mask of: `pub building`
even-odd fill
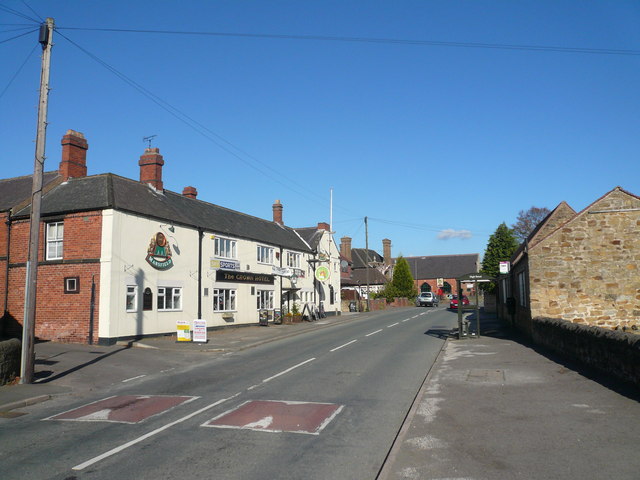
[[[164,189],[162,175],[164,160],[158,148],[147,148],[139,160],[140,179],[133,180],[110,173],[87,176],[86,156],[88,144],[82,133],[69,130],[62,140],[62,158],[58,171],[44,173],[37,277],[36,338],[62,342],[112,344],[120,340],[175,333],[177,323],[204,319],[209,329],[232,325],[258,324],[261,311],[271,322],[295,309],[311,317],[321,312],[327,315],[340,314],[339,252],[327,223],[308,228],[291,228],[283,224],[283,206],[278,199],[272,206],[273,220],[261,219],[200,200],[194,187],[187,186],[181,194]],[[3,335],[19,335],[22,330],[32,176],[0,180],[0,300],[5,306],[0,328]]]

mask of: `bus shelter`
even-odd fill
[[[470,312],[475,310],[476,330],[476,338],[480,338],[480,318],[479,295],[479,283],[493,282],[496,279],[481,273],[469,273],[462,276],[457,279],[458,301],[458,339],[469,338],[469,323],[463,319],[465,311]],[[475,304],[464,305],[462,290],[462,284],[472,284],[475,292]]]

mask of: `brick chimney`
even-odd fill
[[[198,193],[196,188],[192,186],[188,186],[183,189],[182,195],[189,198],[196,199]]]
[[[330,227],[328,223],[324,222],[319,222],[317,226],[318,231],[319,230],[323,230],[330,231]]]
[[[275,202],[272,206],[273,210],[273,222],[274,222],[280,225],[284,225],[283,222],[283,206],[280,202],[280,200],[275,200]]]
[[[387,239],[383,239],[382,241],[383,247],[383,252],[384,264],[386,265],[390,265],[392,264],[391,251],[391,240]]]
[[[59,168],[59,173],[65,181],[71,178],[78,178],[87,176],[86,155],[88,148],[88,144],[83,134],[72,130],[68,130],[61,140],[62,150],[62,156]]]
[[[159,152],[159,148],[146,148],[144,153],[140,158],[139,164],[140,168],[140,182],[151,185],[155,189],[159,191],[163,191],[162,173],[162,169],[164,162],[162,155]]]
[[[340,240],[340,252],[341,256],[345,258],[350,262],[352,262],[352,258],[351,245],[352,239],[349,237],[342,237]]]

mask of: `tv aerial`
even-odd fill
[[[157,137],[157,135],[151,135],[149,136],[143,137],[143,142],[148,142],[148,147],[150,150],[151,146],[151,143],[153,139]]]

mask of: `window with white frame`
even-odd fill
[[[138,289],[137,285],[128,285],[126,293],[126,312],[133,312],[137,311],[138,299],[137,301],[138,293]]]
[[[181,304],[182,292],[182,287],[158,287],[157,304],[158,311],[172,311],[181,310],[182,306]]]
[[[257,290],[257,309],[273,309],[274,301],[273,303],[274,296],[274,292],[271,290]]]
[[[236,289],[213,289],[213,311],[236,311]]]
[[[286,261],[286,265],[287,267],[296,268],[300,268],[300,260],[301,256],[299,253],[288,251],[287,254]]]
[[[216,237],[214,240],[214,255],[218,257],[223,258],[236,259],[237,257],[236,247],[237,243],[236,240],[228,239],[229,238]]]
[[[518,287],[519,303],[522,307],[527,305],[526,300],[526,283],[525,272],[520,272],[518,275]]]
[[[63,258],[63,240],[64,226],[63,222],[53,222],[46,225],[46,260],[59,260]]]
[[[273,264],[274,252],[274,248],[260,245],[257,245],[257,261],[260,263]]]

